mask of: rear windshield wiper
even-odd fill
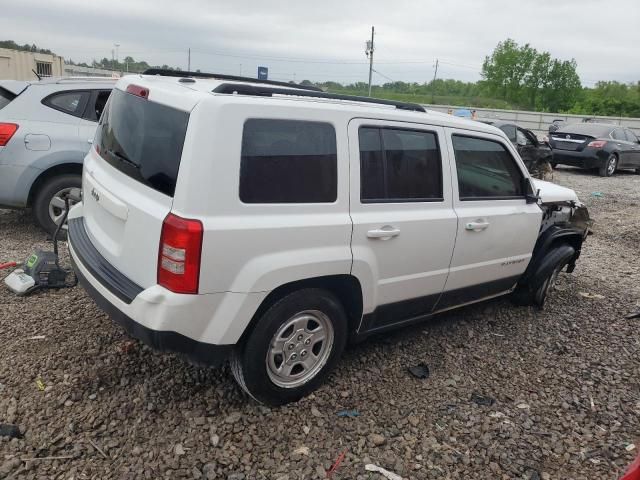
[[[117,151],[113,150],[107,150],[107,152],[111,155],[116,157],[125,163],[137,169],[140,169],[140,165],[137,164],[131,160],[125,155]]]

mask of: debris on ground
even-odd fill
[[[341,452],[335,461],[331,466],[329,470],[326,473],[326,477],[331,479],[333,475],[337,470],[346,456],[347,450],[343,450],[345,451]]]
[[[45,391],[46,387],[46,386],[43,381],[39,378],[37,378],[35,382],[38,389],[38,390],[43,391]]]
[[[625,316],[626,319],[631,319],[640,318],[640,309],[638,310],[630,313]]]
[[[310,451],[309,447],[305,446],[301,446],[299,447],[293,451],[294,454],[308,456],[310,455]]]
[[[594,299],[601,300],[607,298],[603,295],[599,294],[595,294],[588,292],[580,292],[578,293],[581,297],[589,299]]]
[[[429,366],[424,363],[422,363],[415,366],[409,367],[408,366],[408,371],[415,377],[421,379],[426,379],[429,377],[430,373]]]
[[[339,417],[343,417],[354,418],[359,416],[361,414],[355,409],[351,410],[344,410],[337,412],[337,416]]]
[[[604,194],[602,192],[596,191],[594,192],[592,192],[591,195],[593,197],[600,198],[604,197]]]
[[[475,392],[473,392],[471,396],[471,401],[476,404],[482,406],[491,406],[495,403],[495,399],[492,397],[485,395],[479,394]]]
[[[389,480],[405,480],[401,476],[376,465],[372,464],[366,464],[364,469],[370,472],[375,472],[379,473]]]
[[[18,438],[22,438],[22,435],[17,425],[9,424],[0,424],[0,437]]]

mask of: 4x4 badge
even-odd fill
[[[96,202],[99,202],[100,198],[99,194],[92,188],[91,192],[91,196],[94,198]]]

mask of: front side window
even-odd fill
[[[441,158],[436,134],[432,132],[390,128],[362,127],[359,131],[361,177],[361,201],[368,202],[437,201],[443,199]]]
[[[627,139],[629,142],[638,143],[638,139],[636,135],[630,130],[625,130]]]
[[[98,91],[94,91],[89,104],[86,109],[84,117],[85,119],[97,122],[100,118],[111,92],[110,90],[102,90]]]
[[[505,146],[499,142],[480,138],[460,135],[452,135],[457,171],[460,200],[514,199],[524,197],[524,177],[514,159]]]
[[[69,92],[63,92],[54,94],[47,97],[43,100],[44,104],[52,108],[74,116],[80,116],[83,114],[85,106],[89,97],[89,92],[83,91],[73,91]]]
[[[240,175],[240,200],[245,203],[331,203],[337,200],[337,156],[336,135],[334,127],[328,123],[305,121],[270,119],[250,119],[245,122],[243,133]]]

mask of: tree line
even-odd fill
[[[583,87],[577,71],[577,61],[553,58],[549,52],[539,51],[528,44],[520,45],[510,38],[497,45],[492,53],[484,59],[481,71],[481,81],[467,82],[451,79],[438,79],[423,83],[394,81],[374,86],[371,94],[376,97],[411,102],[445,104],[481,108],[515,109],[588,115],[640,117],[640,82],[628,84],[615,81],[603,81],[596,83],[594,87]],[[87,63],[76,63],[69,58],[68,63],[123,72],[139,73],[149,68],[159,68],[180,71],[179,67],[164,65],[152,66],[148,62],[128,56],[121,61],[105,58]],[[313,82],[303,79],[302,84],[316,85],[330,92],[363,95],[368,94],[368,85],[365,81],[345,85],[335,81]],[[50,50],[41,49],[34,45],[19,45],[10,40],[0,41],[0,47],[52,54]]]

